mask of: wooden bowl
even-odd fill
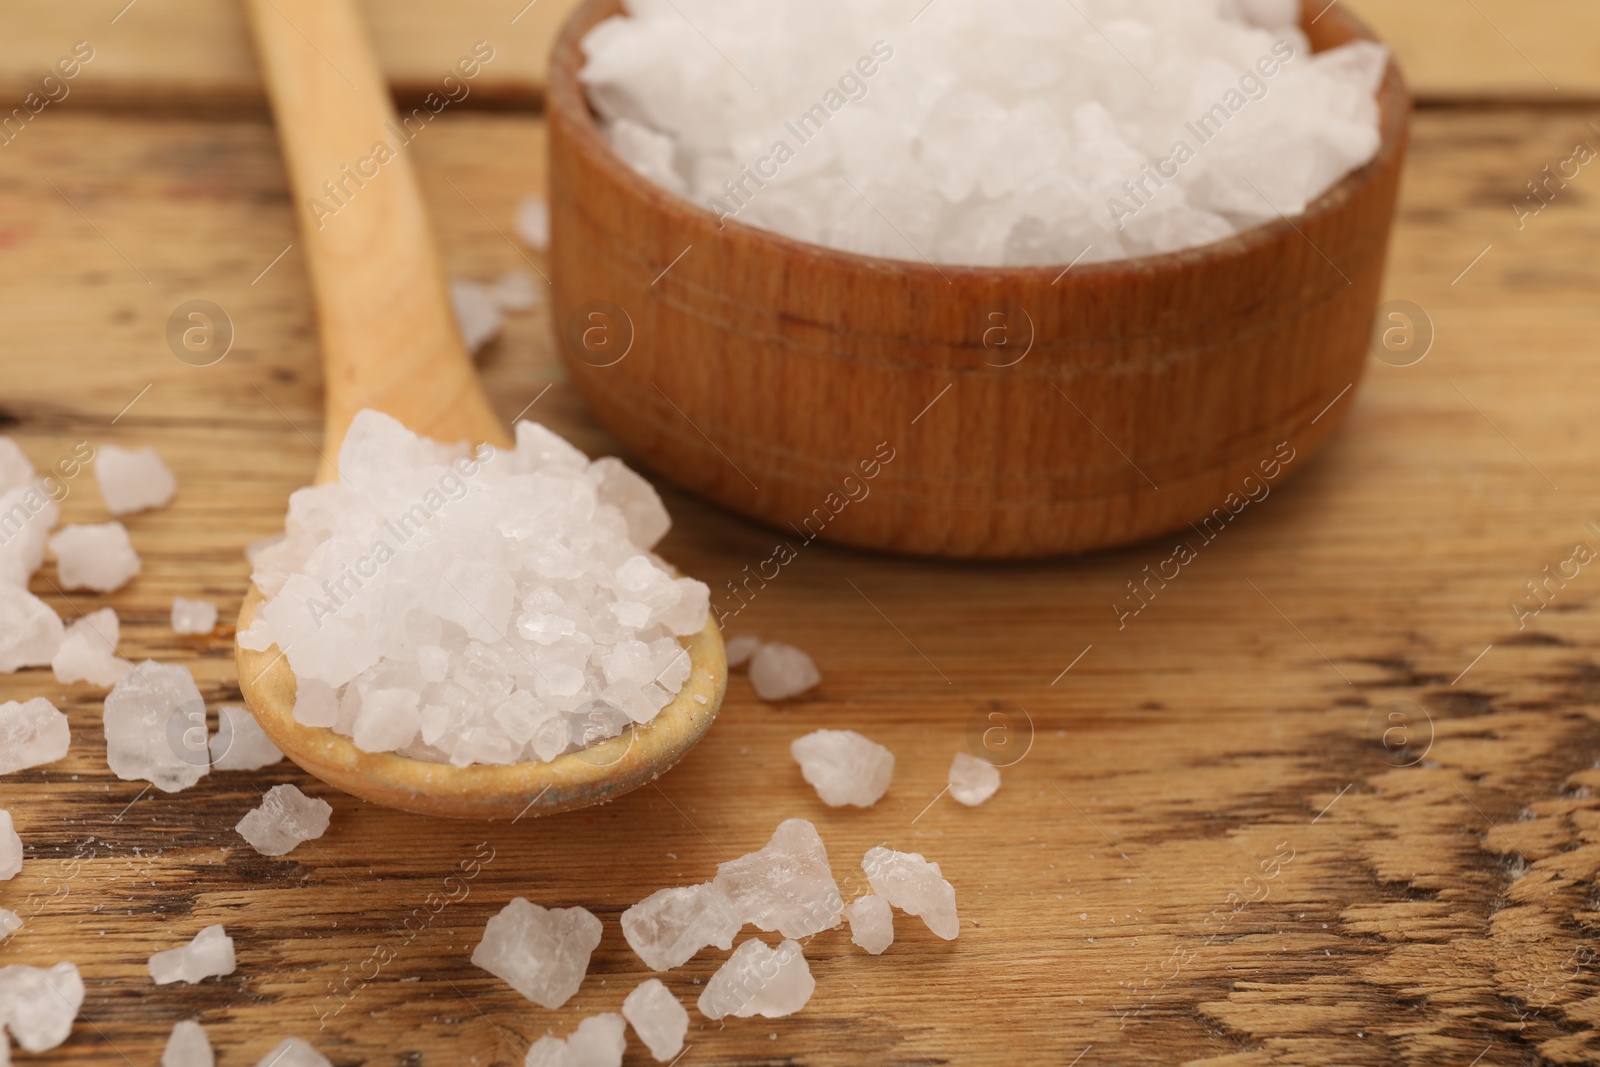
[[[1401,73],[1392,62],[1380,92],[1381,146],[1372,162],[1347,176],[1292,220],[1278,219],[1201,248],[1116,262],[1025,268],[957,267],[858,255],[805,243],[715,215],[660,188],[622,162],[603,139],[578,80],[582,37],[597,21],[621,10],[617,0],[589,0],[569,20],[553,54],[549,92],[553,277],[556,331],[571,376],[598,416],[643,462],[687,490],[776,527],[792,552],[814,538],[908,554],[971,558],[1021,558],[1080,552],[1139,541],[1228,510],[1272,469],[1276,479],[1301,469],[1347,410],[1366,361],[1409,124],[1410,100]],[[1340,5],[1310,23],[1321,0],[1302,14],[1315,51],[1374,36]],[[1009,331],[1009,345],[997,347],[997,324]]]

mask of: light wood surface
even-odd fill
[[[1112,603],[1172,550],[1161,542],[1073,562],[944,566],[811,545],[728,624],[806,647],[826,675],[817,694],[780,710],[762,706],[736,674],[719,725],[676,771],[614,805],[553,819],[477,826],[395,813],[346,798],[289,767],[213,775],[174,797],[114,779],[105,768],[98,692],[33,670],[0,678],[0,699],[57,698],[73,720],[73,752],[58,765],[0,779],[0,796],[28,847],[25,869],[0,894],[29,924],[0,945],[0,964],[77,961],[89,992],[72,1038],[38,1064],[155,1064],[173,1021],[200,1018],[226,1067],[248,1067],[288,1033],[311,1038],[337,1065],[518,1065],[531,1039],[617,1005],[645,972],[620,937],[619,912],[656,888],[705,880],[720,861],[761,845],[784,816],[815,819],[847,894],[863,851],[882,842],[936,859],[956,886],[964,929],[948,944],[901,916],[889,952],[869,958],[834,931],[808,945],[817,995],[792,1019],[692,1023],[684,1065],[1146,1064],[1581,1064],[1600,1058],[1594,1034],[1600,625],[1591,565],[1519,629],[1508,604],[1600,522],[1600,427],[1594,397],[1600,203],[1578,178],[1520,231],[1510,206],[1544,165],[1597,138],[1582,114],[1459,110],[1418,116],[1385,294],[1425,308],[1437,333],[1431,353],[1411,368],[1373,363],[1341,431],[1303,475],[1252,506],[1120,630]],[[115,595],[59,594],[50,563],[31,586],[68,618],[108,603],[125,619],[123,654],[190,665],[209,703],[239,702],[230,630],[179,638],[167,624],[173,594],[212,598],[230,620],[248,581],[243,545],[278,528],[287,494],[314,475],[322,396],[313,305],[276,143],[266,122],[63,112],[0,153],[0,302],[6,326],[0,424],[44,467],[84,440],[158,447],[182,481],[172,506],[126,520],[145,570]],[[446,114],[414,150],[449,274],[484,279],[544,261],[504,239],[518,197],[546,181],[537,119]],[[487,918],[514,896],[594,909],[606,931],[582,990],[559,1012],[537,1008],[467,961]],[[544,312],[513,318],[483,363],[492,403],[503,420],[524,408],[596,455],[613,450],[558,366]],[[895,784],[873,810],[822,808],[786,755],[789,740],[818,726],[859,728],[897,753]],[[663,553],[719,590],[772,552],[770,533],[666,490],[677,524]],[[255,855],[230,829],[268,786],[290,780],[335,806],[329,835],[277,861]],[[995,725],[989,701],[1007,701],[1016,761],[995,799],[972,811],[939,797],[951,756]],[[217,921],[237,940],[239,972],[196,985],[152,986],[144,960]],[[196,296],[224,306],[238,331],[233,351],[211,368],[180,363],[162,336],[173,308]],[[665,979],[690,1004],[723,955],[712,951]],[[88,472],[71,482],[66,521],[106,519]],[[1395,700],[1414,700],[1427,716],[1390,723]],[[443,879],[479,862],[464,899]]]

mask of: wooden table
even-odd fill
[[[227,1067],[252,1064],[284,1035],[306,1036],[337,1064],[518,1065],[530,1040],[617,1006],[646,972],[620,937],[619,912],[656,888],[708,879],[719,861],[759,846],[785,816],[815,821],[848,895],[859,885],[859,856],[879,841],[936,859],[958,890],[963,933],[948,944],[902,916],[890,951],[870,958],[832,931],[807,947],[818,990],[803,1013],[781,1020],[692,1021],[684,1064],[1460,1064],[1589,1063],[1600,1057],[1594,938],[1600,861],[1600,570],[1588,565],[1534,601],[1525,585],[1600,540],[1594,345],[1600,333],[1600,170],[1588,167],[1522,228],[1510,205],[1580,141],[1600,148],[1600,12],[1579,0],[1542,4],[1361,2],[1393,36],[1421,97],[1387,292],[1422,308],[1436,335],[1426,359],[1405,368],[1374,361],[1331,448],[1249,510],[1121,626],[1113,604],[1172,548],[1163,541],[1082,560],[1012,566],[948,566],[810,546],[729,627],[806,647],[826,675],[816,694],[775,710],[735,677],[721,721],[702,745],[662,782],[603,809],[519,824],[461,824],[396,814],[340,796],[291,766],[215,775],[171,796],[109,774],[99,722],[102,692],[31,670],[0,678],[0,697],[56,699],[74,722],[67,760],[0,780],[28,856],[0,896],[28,925],[0,946],[0,964],[76,961],[89,991],[72,1038],[40,1064],[152,1064],[175,1020],[201,1019]],[[281,526],[285,497],[314,470],[321,404],[311,303],[276,147],[236,10],[195,0],[97,0],[8,14],[0,33],[0,81],[7,106],[79,39],[97,50],[67,99],[47,107],[0,155],[0,299],[5,345],[0,424],[44,468],[82,441],[158,447],[181,479],[173,505],[127,521],[145,570],[115,595],[59,594],[50,563],[32,584],[66,619],[108,603],[124,620],[123,654],[189,665],[211,705],[238,700],[229,623],[248,581],[243,546]],[[506,239],[516,200],[544,182],[538,58],[567,2],[512,3],[373,3],[374,34],[401,94],[420,92],[477,38],[499,46],[477,104],[450,109],[413,144],[449,271],[482,279],[541,260]],[[559,1012],[535,1007],[467,960],[487,918],[514,896],[593,909],[606,931],[581,992]],[[501,415],[525,408],[596,455],[613,449],[565,381],[543,314],[513,317],[483,367]],[[787,741],[818,726],[859,727],[899,757],[891,793],[868,811],[824,809],[787,757]],[[677,523],[664,553],[717,588],[770,553],[772,533],[666,490]],[[280,860],[257,856],[231,829],[266,787],[289,780],[334,804],[331,831]],[[152,986],[145,959],[220,921],[237,943],[237,973],[195,985]],[[175,360],[163,336],[172,309],[194,297],[222,305],[237,331],[227,359],[203,369]],[[1010,764],[997,797],[971,811],[940,795],[950,758],[996,724]],[[207,637],[174,636],[167,615],[176,594],[218,601],[225,623]],[[687,1003],[722,958],[714,950],[664,977]],[[87,473],[72,482],[65,521],[105,519]],[[464,898],[439,906],[445,875],[493,850]]]

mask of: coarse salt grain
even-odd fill
[[[689,1022],[688,1012],[660,979],[650,978],[636,986],[623,1001],[622,1014],[658,1062],[670,1062],[682,1049]]]
[[[0,582],[0,673],[9,673],[25,667],[49,665],[64,637],[64,626],[59,616],[44,602],[23,588]]]
[[[685,963],[703,948],[712,945],[727,951],[744,921],[736,905],[724,890],[712,882],[699,885],[661,889],[624,911],[620,919],[625,938],[638,956],[653,970],[665,971]]]
[[[752,655],[749,664],[749,673],[752,686],[762,700],[772,702],[786,700],[805,693],[820,683],[821,675],[811,658],[803,651],[791,645],[776,642],[761,645]]]
[[[171,626],[176,634],[210,634],[217,623],[218,613],[216,606],[209,601],[189,599],[179,596],[174,598],[171,610]]]
[[[255,770],[280,762],[285,756],[265,734],[257,721],[247,708],[233,705],[223,705],[218,708],[218,729],[208,741],[212,770]]]
[[[1195,3],[1190,0],[1086,0],[1068,5],[1024,0],[929,5],[908,23],[899,0],[778,0],[755,13],[727,0],[679,0],[668,4],[632,4],[585,35],[581,79],[613,150],[637,172],[719,216],[847,251],[904,259],[966,264],[1050,265],[1147,255],[1209,243],[1247,227],[1302,212],[1310,201],[1373,156],[1379,145],[1377,91],[1388,62],[1385,48],[1362,40],[1313,55],[1288,2]]]
[[[326,801],[306,796],[293,784],[282,784],[269,789],[264,795],[260,805],[246,814],[236,826],[236,830],[258,853],[268,856],[284,855],[303,842],[321,837],[326,831],[331,819],[332,807]]]
[[[7,1031],[25,1051],[37,1054],[58,1047],[69,1036],[85,994],[84,984],[76,966],[69,962],[60,962],[47,970],[24,965],[0,967],[0,1034]]]
[[[0,775],[56,762],[66,756],[70,743],[69,719],[45,698],[37,697],[22,703],[11,701],[0,704]]]
[[[767,931],[777,931],[789,938],[805,937],[839,925],[844,905],[829,865],[825,847],[813,824],[803,819],[789,819],[779,824],[765,848],[719,864],[714,884],[731,898],[740,919]]]
[[[476,353],[500,334],[503,326],[503,318],[500,306],[488,286],[464,278],[450,281],[449,293],[452,306],[463,343],[469,353]]]
[[[880,954],[892,944],[894,937],[892,910],[890,904],[882,897],[875,894],[866,894],[845,907],[844,915],[850,925],[852,942],[874,955]]]
[[[794,1014],[808,1002],[816,985],[798,942],[789,938],[774,949],[754,937],[740,945],[711,978],[698,999],[697,1007],[706,1018],[716,1020],[732,1015],[736,1017],[762,1016],[772,1018]]]
[[[155,984],[160,985],[176,982],[195,983],[207,977],[230,975],[235,969],[235,956],[233,942],[221,924],[205,927],[187,945],[153,954],[148,961],[148,969]]]
[[[114,609],[102,608],[76,620],[66,629],[60,644],[51,661],[52,670],[57,680],[63,684],[83,681],[101,687],[112,687],[134,670],[132,663],[115,655],[115,650],[120,638],[120,625]]]
[[[517,896],[487,922],[482,939],[472,954],[471,963],[501,978],[529,1000],[547,1009],[557,1009],[575,994],[585,977],[591,954],[601,939],[602,925],[594,915],[581,907],[547,909]]]
[[[0,491],[0,582],[24,587],[41,565],[50,531],[60,517],[60,507],[37,482]]]
[[[0,809],[0,881],[9,880],[21,872],[24,854],[22,842],[14,827],[12,817],[6,809]]]
[[[102,497],[112,515],[121,515],[165,506],[175,494],[177,483],[174,475],[153,448],[126,449],[115,445],[104,445],[99,448],[95,461],[95,476]]]
[[[211,1044],[200,1024],[192,1020],[184,1020],[175,1024],[163,1053],[160,1067],[214,1067],[215,1061]]]
[[[924,859],[920,854],[899,852],[878,845],[865,854],[862,866],[875,893],[884,898],[887,903],[923,920],[931,931],[945,940],[957,939],[959,931],[954,889],[943,877],[938,865]]]
[[[846,805],[868,807],[876,803],[888,789],[894,771],[895,757],[890,750],[854,731],[820,729],[791,742],[791,755],[800,766],[805,780],[813,786],[825,804],[835,807]]]
[[[333,1067],[332,1063],[307,1042],[299,1038],[288,1038],[283,1041],[257,1062],[256,1067]]]
[[[950,795],[959,802],[967,806],[979,805],[994,795],[1001,783],[1000,771],[990,762],[964,752],[958,752],[952,762],[947,778]]]
[[[206,728],[205,704],[187,667],[146,660],[117,684],[105,698],[103,716],[108,766],[122,780],[146,780],[164,792],[175,792],[191,787],[209,771]]]
[[[0,908],[0,940],[3,940],[22,927],[25,923],[16,913],[4,908]]]
[[[297,676],[296,720],[351,735],[359,747],[459,765],[545,760],[617,735],[630,723],[647,723],[672,700],[689,674],[689,659],[679,639],[707,625],[710,592],[702,582],[676,577],[649,551],[671,522],[650,484],[614,460],[591,461],[564,440],[534,423],[519,423],[515,450],[468,450],[423,439],[383,414],[363,410],[353,422],[339,455],[340,482],[299,490],[291,499],[285,540],[255,552],[255,582],[266,600],[249,632],[252,646],[275,642]]]
[[[100,592],[113,592],[139,573],[141,565],[124,526],[119,521],[101,524],[66,525],[49,539],[49,549],[58,562],[60,584],[67,590],[88,589]]]
[[[550,241],[550,217],[548,201],[541,197],[525,197],[519,203],[516,210],[514,225],[515,231],[525,244],[539,251],[548,249]]]
[[[746,666],[753,655],[761,647],[762,641],[757,635],[739,635],[728,639],[725,646],[726,650],[726,660],[730,669]]]

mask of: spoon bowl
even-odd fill
[[[246,5],[275,117],[295,204],[302,205],[300,233],[316,303],[326,391],[325,435],[316,481],[326,484],[339,476],[333,458],[355,415],[365,408],[384,412],[417,433],[440,440],[510,444],[509,436],[489,403],[459,336],[413,171],[384,82],[351,0],[247,0]],[[268,737],[300,767],[335,787],[378,804],[438,816],[491,819],[553,813],[604,802],[649,782],[676,763],[710,728],[726,689],[727,665],[719,630],[709,615],[703,630],[683,641],[692,669],[680,692],[648,724],[628,726],[621,734],[549,761],[463,766],[360,750],[349,737],[294,720],[296,681],[290,664],[275,646],[258,652],[236,646],[236,661],[244,700]],[[253,587],[243,602],[235,632],[248,630],[263,600]]]

